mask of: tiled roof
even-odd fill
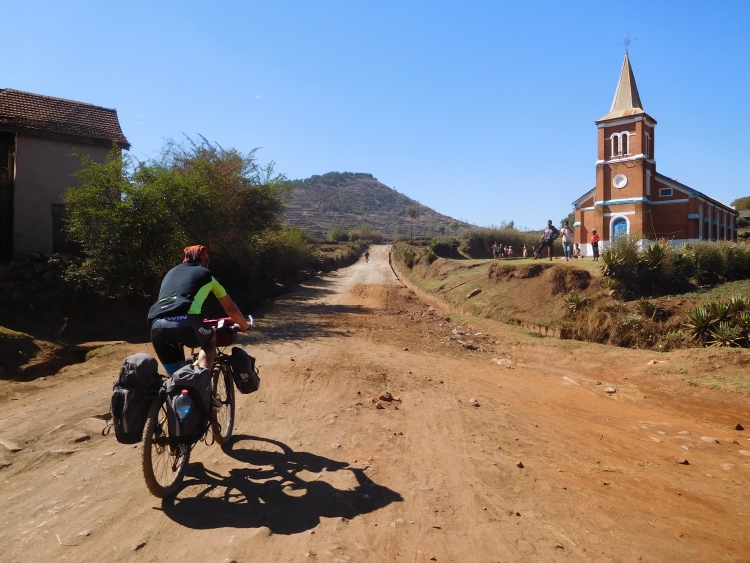
[[[85,103],[9,89],[0,89],[0,126],[11,126],[50,132],[59,134],[113,141],[130,146],[122,131],[117,116],[116,110],[101,107]]]

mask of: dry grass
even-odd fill
[[[750,375],[746,374],[732,375],[725,375],[713,373],[711,374],[702,374],[685,379],[690,386],[705,386],[714,389],[725,391],[737,392],[745,394],[750,394]]]

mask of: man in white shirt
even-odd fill
[[[572,256],[573,230],[569,226],[568,221],[564,221],[563,226],[560,232],[562,240],[563,248],[566,261],[570,260]]]

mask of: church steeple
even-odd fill
[[[619,80],[611,107],[609,113],[596,121],[600,121],[631,116],[645,113],[642,106],[633,72],[630,63],[628,53],[626,52]]]

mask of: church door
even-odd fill
[[[627,222],[624,218],[620,217],[615,219],[612,226],[613,240],[614,241],[620,237],[627,234]]]

